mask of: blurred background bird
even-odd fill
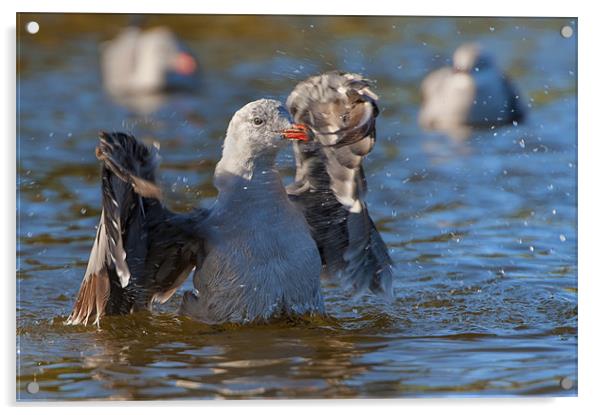
[[[172,92],[193,91],[199,86],[199,62],[188,47],[168,27],[160,26],[143,29],[138,19],[126,27],[113,39],[102,43],[100,47],[100,61],[103,84],[109,95],[119,103],[138,112],[152,112],[163,102],[162,97]]]
[[[418,119],[420,126],[425,130],[432,130],[444,132],[454,138],[463,139],[469,136],[473,128],[483,128],[521,122],[526,115],[518,92],[506,75],[498,68],[492,55],[477,43],[466,43],[457,48],[453,55],[453,66],[440,68],[427,75],[421,84],[422,102]]]

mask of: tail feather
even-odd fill
[[[89,320],[93,319],[93,324],[98,325],[105,312],[105,308],[109,298],[110,292],[110,283],[108,274],[104,271],[86,276],[82,282],[73,310],[67,319],[66,324],[71,325],[76,325],[80,324],[87,325]]]

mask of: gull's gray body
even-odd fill
[[[464,44],[455,51],[453,58],[453,67],[444,67],[433,72],[424,79],[421,86],[422,104],[419,115],[419,123],[423,129],[442,131],[459,138],[467,136],[473,127],[487,127],[519,122],[524,118],[524,110],[516,90],[503,72],[496,65],[493,57],[476,44]]]
[[[244,180],[232,179],[232,187],[229,191],[241,192],[240,197],[233,198],[229,196],[220,198],[203,224],[203,232],[205,251],[201,266],[196,271],[194,277],[195,292],[186,293],[181,308],[182,313],[209,323],[221,323],[226,321],[245,322],[269,319],[273,317],[324,313],[324,308],[320,290],[320,256],[302,214],[291,205],[276,172],[261,177],[274,180],[273,186]]]

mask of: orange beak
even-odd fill
[[[175,70],[178,74],[183,75],[190,75],[194,73],[197,68],[197,64],[195,58],[189,54],[185,52],[180,52],[177,56],[174,63]]]
[[[293,124],[290,128],[283,130],[281,133],[284,138],[292,140],[308,141],[313,138],[313,134],[311,130],[307,126],[303,124]]]

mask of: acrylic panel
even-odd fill
[[[577,395],[577,18],[209,15],[17,14],[17,401],[114,400],[457,397]]]

